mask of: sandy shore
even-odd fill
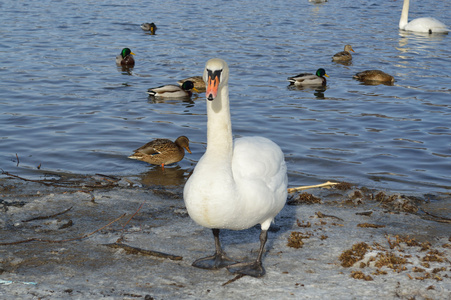
[[[261,278],[237,277],[226,270],[208,271],[194,268],[190,264],[197,258],[212,254],[214,247],[211,231],[197,225],[187,216],[182,197],[182,187],[143,187],[137,180],[95,176],[84,178],[64,178],[55,181],[33,182],[8,178],[0,180],[0,233],[0,299],[352,299],[451,299],[451,241],[449,220],[419,211],[422,199],[405,197],[353,187],[346,189],[328,189],[318,188],[292,194],[289,202],[278,216],[269,236],[264,262],[267,274]],[[253,259],[258,247],[259,228],[255,227],[244,231],[221,231],[223,245],[228,255],[238,260]],[[152,251],[168,254],[158,258]],[[139,249],[117,246],[118,243]]]

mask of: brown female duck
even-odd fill
[[[348,61],[352,60],[352,56],[350,52],[355,52],[352,48],[352,46],[348,44],[349,45],[345,45],[344,50],[335,54],[332,58],[333,61]]]
[[[358,73],[353,76],[353,78],[363,82],[371,84],[372,83],[378,84],[380,83],[391,84],[395,81],[394,77],[382,71],[378,70],[367,70]]]
[[[173,142],[168,139],[156,139],[147,143],[134,151],[135,153],[129,156],[128,158],[143,161],[152,164],[161,165],[164,170],[164,165],[175,163],[183,159],[185,153],[184,148],[190,153],[192,152],[189,148],[189,139],[185,136],[180,136]]]

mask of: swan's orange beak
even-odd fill
[[[216,98],[220,81],[220,75],[222,70],[212,72],[211,70],[206,70],[208,71],[208,75],[206,93],[207,98],[210,102]]]

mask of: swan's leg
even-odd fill
[[[247,275],[255,277],[261,277],[265,274],[265,270],[262,264],[262,257],[264,249],[267,239],[267,230],[262,230],[260,236],[260,248],[256,260],[251,262],[247,262],[234,264],[227,267],[227,268],[231,273]]]
[[[219,269],[227,266],[236,263],[236,262],[227,257],[225,253],[222,249],[219,238],[219,229],[212,229],[214,237],[216,250],[214,255],[196,260],[192,265],[195,267],[205,269]]]

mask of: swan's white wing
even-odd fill
[[[261,223],[263,229],[267,229],[273,219],[284,206],[287,196],[287,171],[283,153],[278,145],[268,139],[261,137],[247,137],[235,139],[232,163],[232,169],[235,182],[240,195],[247,200],[248,205],[245,209],[250,212],[254,211],[255,214],[249,213],[250,218],[254,217],[258,218],[257,223]]]
[[[269,188],[274,189],[274,185],[284,182],[273,182],[273,181],[282,177],[280,173],[287,170],[286,169],[283,153],[278,145],[265,137],[255,137],[246,137],[235,139],[234,144],[234,148],[232,164],[233,173],[240,178],[245,178],[249,179],[254,178],[259,178],[267,184]]]

